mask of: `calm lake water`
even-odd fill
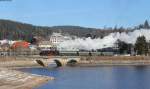
[[[37,68],[26,69],[22,69],[22,71],[31,72],[29,73],[44,75],[49,76],[53,76],[57,79],[53,81],[49,81],[47,84],[35,89],[150,89],[150,66],[143,66],[139,67],[131,66],[115,66],[113,67],[64,67],[51,69]]]

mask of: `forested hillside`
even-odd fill
[[[4,39],[17,40],[28,40],[28,41],[34,37],[35,36],[40,36],[45,38],[54,32],[60,32],[64,34],[75,35],[73,36],[84,37],[88,36],[95,37],[103,37],[109,34],[109,33],[116,32],[128,32],[129,30],[131,31],[135,29],[127,29],[126,29],[122,27],[116,28],[118,27],[110,28],[100,29],[92,28],[88,28],[77,26],[56,26],[50,27],[36,26],[29,24],[19,22],[8,20],[0,20],[0,39]],[[146,22],[142,25],[142,24],[134,28],[136,28],[136,29],[145,28],[149,28],[149,26],[148,21]]]

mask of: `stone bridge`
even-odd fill
[[[45,67],[51,64],[55,64],[54,63],[58,66],[57,67],[65,66],[70,64],[70,65],[74,64],[73,65],[79,62],[80,61],[80,57],[54,57],[52,58],[40,60],[36,60],[36,62],[42,66],[46,66]]]

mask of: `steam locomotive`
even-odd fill
[[[80,51],[82,50],[78,51],[65,51],[51,50],[44,50],[46,51],[41,51],[40,54],[40,56],[112,56],[116,53],[113,51]]]

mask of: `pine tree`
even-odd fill
[[[147,29],[149,29],[150,27],[147,19],[144,24],[144,28]]]
[[[138,55],[142,55],[145,54],[145,56],[148,52],[148,42],[147,44],[145,36],[139,36],[136,41],[135,46],[135,50],[136,50]]]

